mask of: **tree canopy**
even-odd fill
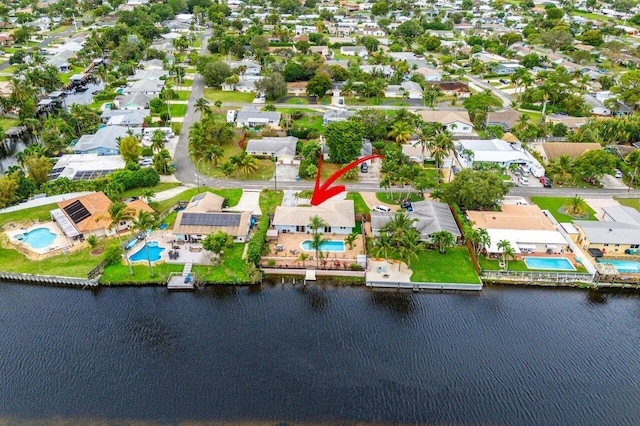
[[[335,163],[342,164],[346,164],[356,159],[360,154],[364,136],[362,126],[360,123],[353,121],[334,122],[326,126],[325,135],[329,149],[329,155],[331,160]]]
[[[477,210],[487,210],[495,207],[500,200],[508,193],[508,189],[498,175],[492,172],[486,171],[475,171],[468,169],[464,169],[455,176],[452,182],[447,185],[443,191],[443,198],[450,203],[457,203],[462,209]]]

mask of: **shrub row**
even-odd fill
[[[269,216],[265,213],[261,218],[258,225],[258,231],[252,236],[248,246],[247,253],[247,259],[251,262],[256,266],[259,266],[263,247],[266,240],[267,231],[269,227]]]

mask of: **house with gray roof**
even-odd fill
[[[351,117],[355,115],[355,111],[350,111],[345,108],[341,108],[339,109],[334,109],[328,110],[323,113],[323,121],[324,125],[326,125],[335,122],[339,122],[348,120]]]
[[[149,103],[155,96],[148,95],[143,93],[134,93],[130,94],[116,97],[114,101],[115,105],[121,110],[136,110],[145,109],[149,107]]]
[[[578,231],[577,243],[583,250],[587,251],[594,257],[600,257],[610,255],[620,257],[640,254],[640,225],[635,223],[630,223],[611,221],[597,221],[579,220],[572,223]]]
[[[155,97],[157,97],[163,89],[165,82],[164,80],[139,80],[124,88],[122,93],[126,95],[128,94],[141,93]]]
[[[169,75],[168,71],[161,69],[153,68],[151,69],[136,70],[135,74],[127,77],[128,81],[153,80],[159,80],[165,78]]]
[[[604,213],[604,221],[609,221],[633,224],[640,225],[640,212],[634,208],[626,206],[620,205],[614,205],[610,206],[604,206],[602,209]]]
[[[145,118],[150,115],[150,109],[142,109],[140,110],[107,110],[102,113],[100,117],[102,122],[109,126],[115,125],[129,127],[141,127],[144,123]]]
[[[272,157],[277,159],[279,161],[291,162],[296,153],[296,149],[298,138],[291,136],[285,137],[265,137],[261,139],[252,139],[247,142],[246,151],[249,154],[256,156]]]
[[[405,97],[409,99],[422,99],[423,90],[419,84],[412,81],[405,81],[398,85],[388,85],[384,92],[385,97],[392,98],[403,98]]]
[[[430,242],[434,233],[442,231],[448,231],[457,239],[462,235],[457,226],[456,222],[448,205],[444,203],[435,201],[421,201],[412,203],[412,211],[406,213],[410,220],[413,220],[413,227],[420,232],[421,237],[421,241]],[[384,225],[391,221],[396,212],[385,212],[371,211],[371,226],[374,237],[378,237]]]
[[[119,140],[129,134],[129,132],[139,133],[140,132],[121,126],[114,126],[101,127],[95,134],[85,135],[81,136],[77,143],[72,147],[75,154],[119,155]]]
[[[258,107],[252,106],[246,106],[239,111],[238,110],[235,120],[236,128],[249,127],[267,126],[272,127],[279,127],[281,116],[281,112],[261,111]]]

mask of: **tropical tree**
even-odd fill
[[[472,245],[476,254],[476,255],[480,255],[485,248],[489,246],[491,242],[490,237],[487,230],[483,228],[474,229],[468,226],[465,230],[465,237]]]
[[[157,130],[152,134],[151,141],[151,148],[154,153],[159,151],[164,148],[165,144],[165,133],[161,130]]]
[[[346,237],[345,237],[344,241],[348,246],[351,251],[353,248],[353,246],[358,236],[358,234],[354,232],[353,232]]]
[[[211,162],[214,168],[218,166],[218,161],[224,157],[224,152],[223,148],[217,145],[210,145],[205,149],[204,154]]]
[[[451,133],[445,130],[437,133],[431,142],[429,146],[431,152],[431,156],[434,158],[438,172],[438,176],[440,176],[441,170],[444,160],[454,149],[454,145]]]
[[[312,230],[314,234],[318,234],[320,229],[325,229],[323,228],[329,227],[329,224],[323,219],[317,215],[314,215],[314,216],[310,218],[310,223],[309,221],[308,227]]]
[[[413,224],[416,220],[409,217],[408,214],[401,212],[396,212],[389,222],[382,226],[381,231],[388,232],[391,236],[393,245],[398,249],[402,246],[407,234],[413,230]]]
[[[515,257],[515,251],[508,240],[501,240],[497,243],[497,247],[501,250],[502,257],[502,261],[504,265],[504,271],[508,270],[508,259]]]
[[[421,238],[420,232],[413,228],[406,234],[402,245],[399,250],[400,257],[405,261],[409,268],[411,267],[411,261],[413,258],[417,258],[418,254],[421,250],[423,245]],[[399,271],[401,266],[399,263]]]
[[[307,253],[301,252],[297,260],[298,260],[303,263],[302,264],[303,268],[305,267],[305,261],[310,257]]]
[[[320,249],[323,244],[329,241],[329,239],[323,237],[323,234],[319,233],[314,233],[311,240],[310,244],[310,248],[311,248],[316,251],[315,252],[316,264],[316,268],[320,267],[319,266]]]
[[[397,144],[405,144],[408,140],[411,134],[412,128],[410,124],[405,121],[397,121],[392,124],[391,129],[387,136],[393,138]]]
[[[142,210],[138,211],[138,216],[133,219],[133,230],[142,232],[145,244],[146,254],[150,271],[150,275],[152,278],[155,276],[152,268],[149,252],[147,240],[147,230],[152,229],[155,225],[156,221],[153,215],[149,212]]]
[[[431,238],[434,245],[437,246],[440,254],[445,254],[447,248],[455,246],[455,239],[454,235],[450,232],[445,230],[441,230],[432,234]]]
[[[550,171],[552,172],[554,180],[558,183],[566,184],[568,180],[572,175],[574,170],[572,158],[568,155],[564,154],[555,159],[550,162]]]
[[[211,110],[209,106],[209,102],[204,98],[200,98],[196,100],[195,105],[195,111],[200,113],[203,114],[207,115],[211,113]]]
[[[111,219],[110,228],[115,228],[116,233],[119,241],[120,247],[122,247],[122,243],[121,236],[119,231],[120,223],[126,221],[133,219],[134,215],[134,210],[127,206],[122,202],[119,201],[111,203],[108,209],[108,213]],[[125,252],[125,256],[129,270],[130,275],[134,275],[129,258]]]
[[[567,199],[563,205],[563,210],[571,216],[580,217],[584,216],[587,212],[588,206],[584,199],[577,195],[568,199]]]

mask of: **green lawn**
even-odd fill
[[[158,206],[160,213],[166,210],[175,204],[180,201],[188,201],[194,196],[200,192],[205,191],[213,192],[213,190],[206,188],[200,188],[200,191],[196,188],[193,188],[186,190],[179,194],[169,199],[158,202]]]
[[[224,91],[218,89],[206,88],[205,87],[204,92],[205,98],[213,103],[217,100],[219,100],[224,103],[225,102],[242,102],[249,103],[253,101],[255,94],[251,93],[247,93]]]
[[[141,284],[153,282],[158,283],[165,283],[171,272],[181,272],[184,265],[176,264],[170,264],[162,263],[155,265],[152,262],[152,268],[155,276],[151,278],[149,267],[147,263],[137,263],[131,266],[135,275],[131,276],[126,262],[124,262],[106,267],[100,280],[100,284]]]
[[[177,90],[176,93],[178,97],[177,100],[185,101],[188,100],[189,97],[191,93],[191,91],[185,90]]]
[[[383,203],[399,205],[401,200],[407,199],[410,201],[424,201],[424,198],[419,196],[419,194],[415,193],[392,193],[390,198],[388,193],[384,192],[376,192],[376,198]]]
[[[69,71],[70,72],[59,74],[61,82],[63,83],[63,85],[68,83],[71,77],[75,74],[82,73],[84,69],[83,67],[79,66],[72,66]]]
[[[468,250],[464,247],[455,247],[449,248],[445,254],[441,254],[436,250],[431,249],[422,251],[418,254],[418,258],[413,259],[411,263],[411,268],[413,272],[411,279],[412,282],[462,283],[481,283],[475,272]]]
[[[293,97],[295,98],[291,98],[285,101],[285,104],[297,104],[295,105],[304,104],[309,104],[309,100],[305,98],[297,97]]]
[[[283,191],[276,191],[269,189],[263,189],[260,194],[259,204],[261,211],[263,215],[270,214],[274,213],[276,207],[281,205],[284,195]]]
[[[292,129],[309,129],[320,133],[323,131],[324,125],[322,116],[312,115],[306,115],[298,120],[293,121],[292,125]]]
[[[193,84],[193,80],[189,79],[183,79],[180,85],[180,87],[191,87]]]
[[[587,207],[588,217],[580,218],[573,217],[559,212],[559,210],[568,198],[556,197],[531,197],[532,201],[543,210],[548,210],[558,222],[571,222],[574,220],[598,220],[595,216],[595,211],[591,207]]]
[[[225,205],[228,207],[232,207],[237,205],[240,200],[241,196],[242,196],[243,190],[238,188],[231,188],[227,189],[213,189],[209,191],[225,198]]]
[[[184,117],[186,114],[187,109],[187,105],[185,104],[172,104],[174,103],[170,104],[170,111],[171,117]]]
[[[211,282],[224,284],[233,283],[239,283],[246,282],[249,278],[246,272],[247,262],[241,258],[244,248],[244,244],[235,244],[230,248],[224,248],[222,256],[222,260],[220,264],[215,266],[209,265],[197,265],[193,267],[193,271],[199,279]]]
[[[346,197],[346,199],[353,200],[354,202],[355,213],[360,213],[364,214],[370,212],[370,209],[364,200],[360,193],[354,192],[349,192]]]
[[[69,28],[71,26],[69,25],[61,25],[54,29],[49,32],[49,34],[57,34],[63,32]]]
[[[635,199],[619,198],[615,199],[621,204],[625,206],[632,207],[640,211],[640,199],[637,198]]]
[[[328,162],[322,162],[321,177],[322,181],[326,180],[339,170],[345,166],[337,164]],[[344,174],[338,178],[336,182],[358,182],[357,173],[355,179],[347,179]],[[315,180],[315,177],[311,179],[311,180]]]
[[[16,119],[4,118],[0,118],[0,128],[1,128],[5,130],[9,129],[11,127],[17,126],[19,122],[20,121]]]

